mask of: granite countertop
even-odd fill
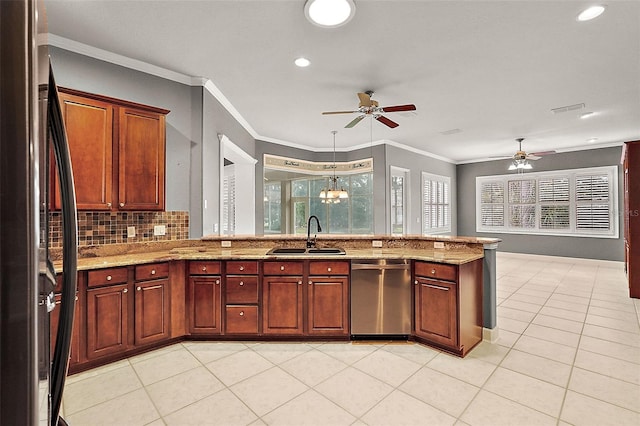
[[[308,259],[331,260],[372,259],[387,258],[402,258],[452,264],[462,264],[483,258],[483,253],[464,250],[417,249],[409,248],[363,248],[345,249],[346,255],[267,255],[268,248],[219,248],[203,246],[173,248],[167,250],[94,257],[78,258],[78,270],[87,270],[177,260],[222,260],[241,259],[272,260],[301,260]],[[62,272],[62,261],[55,261],[56,272]]]

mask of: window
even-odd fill
[[[408,221],[407,215],[409,210],[407,203],[406,195],[409,191],[409,170],[400,168],[394,166],[390,166],[390,173],[391,177],[390,188],[390,228],[392,234],[405,234]]]
[[[489,232],[558,235],[618,238],[617,199],[617,166],[532,173],[518,175],[492,176],[476,178],[477,217],[475,229],[479,232]]]
[[[422,212],[423,234],[434,234],[451,232],[450,177],[435,175],[423,172],[422,175]]]
[[[310,215],[316,215],[319,219],[324,233],[345,234],[373,234],[373,174],[369,172],[338,177],[337,187],[346,189],[350,197],[337,204],[322,203],[318,195],[323,188],[329,187],[329,179],[325,177],[296,179],[291,181],[291,217],[293,221],[293,233],[298,234],[307,234],[307,220]]]
[[[281,182],[268,182],[264,184],[264,233],[282,233],[281,220],[281,189],[282,187]]]

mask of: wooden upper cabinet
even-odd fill
[[[60,97],[71,156],[78,210],[165,210],[165,160],[166,130],[165,117],[168,110],[65,88],[59,88]],[[52,209],[60,209],[60,200],[58,179],[54,171],[52,181]]]
[[[72,164],[78,209],[91,210],[110,210],[112,206],[113,186],[112,168],[113,162],[112,136],[113,124],[113,107],[111,103],[60,92],[61,107],[66,129],[68,142],[72,160]],[[61,203],[58,178],[55,167],[52,167],[54,187],[51,193],[53,197],[53,209],[60,209]]]
[[[164,210],[165,171],[165,115],[147,112],[130,108],[119,108],[119,208],[126,210]]]

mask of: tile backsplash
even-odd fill
[[[78,211],[78,246],[85,246],[136,242],[155,241],[189,239],[189,211],[143,212],[112,212]],[[61,212],[50,212],[49,221],[49,247],[58,248],[62,246],[62,223]],[[165,225],[165,236],[154,236],[154,227],[158,225]],[[135,237],[128,237],[128,227],[135,227]]]

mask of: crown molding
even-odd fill
[[[110,63],[186,85],[191,86],[201,86],[215,98],[254,139],[262,141],[313,152],[333,152],[330,148],[319,148],[260,135],[256,131],[213,82],[212,80],[202,77],[195,77],[184,74],[92,46],[59,36],[48,32],[46,36],[48,45],[56,47]],[[337,150],[341,152],[347,152],[379,145],[388,145],[453,164],[462,164],[450,159],[391,140],[380,140],[347,147]]]

